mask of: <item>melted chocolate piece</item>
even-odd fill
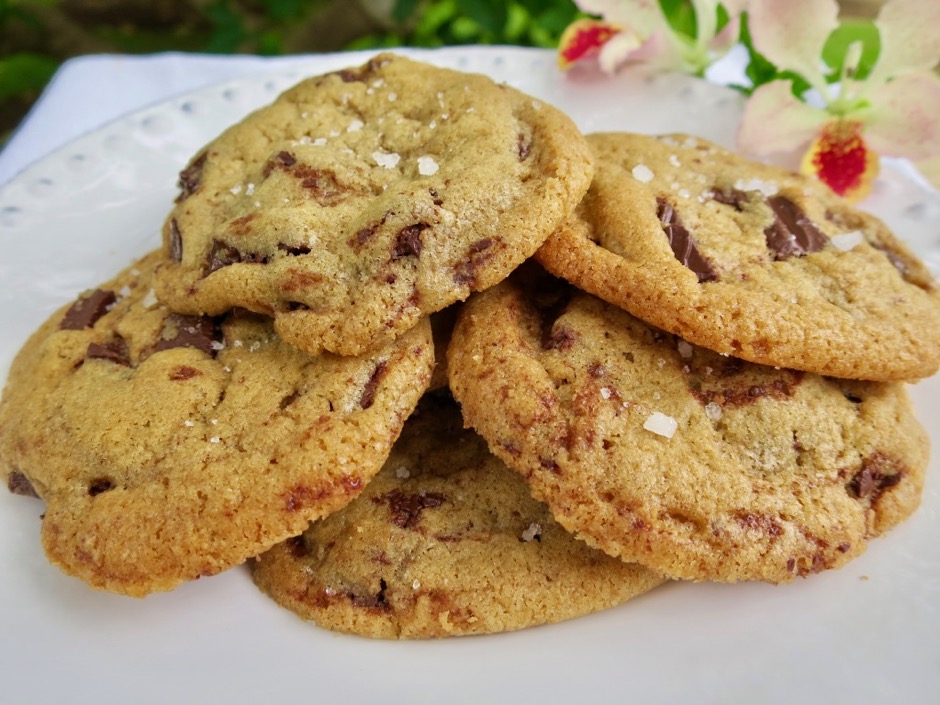
[[[378,385],[387,370],[387,363],[383,361],[376,365],[369,379],[364,386],[362,394],[360,398],[360,407],[367,410],[374,402]]]
[[[738,189],[731,188],[721,190],[713,189],[711,197],[716,202],[732,206],[739,212],[743,210],[743,206],[747,203],[748,199],[747,193]]]
[[[130,366],[131,363],[129,351],[125,340],[118,336],[112,341],[106,344],[90,343],[86,352],[86,359],[100,359],[108,361],[124,366]]]
[[[446,497],[439,493],[430,492],[419,494],[408,494],[396,489],[386,494],[384,498],[388,503],[391,514],[392,523],[402,529],[412,529],[417,525],[422,509],[431,508],[440,506],[446,501]]]
[[[766,200],[774,214],[774,223],[764,230],[768,248],[774,253],[774,260],[779,261],[795,256],[802,256],[823,249],[829,239],[807,217],[799,207],[790,200],[782,196],[773,196]]]
[[[88,490],[88,494],[93,497],[113,489],[114,485],[111,481],[105,478],[101,478],[93,481],[89,484]]]
[[[183,201],[195,192],[201,184],[202,172],[207,159],[207,152],[204,151],[199,155],[185,168],[179,174],[178,185],[181,191],[176,200],[177,203]]]
[[[38,498],[39,496],[31,482],[25,475],[17,471],[12,471],[8,477],[8,488],[11,493],[23,496]]]
[[[700,283],[718,280],[718,275],[708,261],[698,250],[689,232],[682,224],[673,205],[662,198],[657,198],[657,215],[671,247],[677,260],[696,274]]]
[[[239,263],[264,263],[268,260],[263,256],[251,253],[244,253],[232,246],[220,240],[214,240],[211,247],[204,270],[204,277],[224,267]]]
[[[477,284],[477,270],[493,257],[495,253],[490,251],[494,244],[493,238],[485,238],[471,244],[468,248],[466,259],[454,266],[454,281],[459,285],[467,285],[472,288]]]
[[[154,353],[165,350],[183,347],[194,347],[210,355],[214,355],[213,343],[218,342],[218,329],[216,323],[212,318],[203,316],[185,316],[177,314],[172,314],[166,319],[165,326],[173,332],[170,338],[165,337],[158,341],[150,351]]]
[[[845,486],[849,495],[857,499],[871,498],[872,503],[876,501],[883,492],[895,486],[902,480],[904,473],[888,457],[876,454],[863,460],[860,469]]]
[[[116,295],[111,291],[97,289],[86,296],[80,298],[68,309],[59,325],[59,330],[80,330],[91,327],[106,313],[109,307],[115,303]]]
[[[170,255],[171,259],[178,262],[182,260],[183,250],[182,236],[176,219],[172,218],[169,225],[170,235]]]
[[[430,226],[425,223],[417,223],[406,227],[399,231],[396,240],[392,259],[395,260],[408,256],[419,257],[423,247],[421,236],[421,232]]]

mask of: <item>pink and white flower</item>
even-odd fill
[[[860,44],[849,45],[837,82],[829,83],[826,75],[834,70],[823,63],[822,54],[828,36],[839,26],[836,0],[750,0],[749,25],[754,48],[779,68],[802,76],[811,88],[804,95],[794,96],[790,80],[777,80],[758,87],[747,102],[738,139],[740,149],[753,155],[768,158],[802,155],[801,170],[816,175],[836,192],[854,202],[867,195],[878,172],[878,155],[906,158],[914,162],[934,185],[940,189],[940,77],[933,70],[940,61],[940,3],[935,0],[887,0],[875,21],[880,41],[880,52],[870,74],[862,80],[856,75],[863,49]]]

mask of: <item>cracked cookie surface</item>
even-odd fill
[[[451,389],[461,404],[465,420],[484,437],[495,454],[526,478],[535,497],[547,502],[558,522],[597,548],[675,578],[726,581],[758,579],[777,583],[842,565],[865,550],[866,543],[908,517],[920,502],[928,451],[926,434],[915,418],[904,384],[849,381],[753,364],[701,348],[646,324],[622,310],[548,276],[529,271],[468,300],[457,323],[448,356]]]
[[[157,295],[176,312],[217,315],[236,305],[274,317],[276,331],[287,341],[314,354],[322,349],[352,355],[400,335],[424,317],[497,282],[531,254],[568,217],[588,187],[592,171],[590,150],[571,120],[552,107],[483,76],[443,69],[384,53],[363,66],[308,79],[230,129],[204,148],[180,174],[180,195],[162,230],[168,261],[157,274]]]
[[[423,399],[382,470],[353,504],[313,525],[302,535],[261,554],[251,565],[255,582],[281,605],[326,628],[377,638],[425,638],[502,632],[571,618],[619,604],[660,584],[664,579],[639,565],[624,563],[576,539],[556,523],[544,505],[532,499],[524,482],[488,451],[485,442],[472,431],[463,430],[458,407],[449,396],[436,395]]]
[[[173,588],[182,581],[218,573],[305,529],[309,521],[341,508],[357,495],[380,468],[431,375],[434,349],[427,320],[394,343],[362,357],[310,356],[277,338],[268,318],[240,310],[215,318],[174,315],[155,300],[151,275],[161,256],[155,252],[53,315],[30,339],[14,361],[0,410],[0,472],[13,493],[39,495],[46,503],[41,539],[50,561],[96,588],[137,596]]]
[[[940,291],[926,269],[879,219],[849,206],[813,179],[749,161],[701,139],[678,135],[655,137],[618,133],[588,135],[596,160],[595,179],[576,216],[551,236],[535,256],[551,272],[657,326],[704,347],[755,362],[842,377],[884,381],[911,380],[932,375],[940,363]]]

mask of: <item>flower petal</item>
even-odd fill
[[[753,92],[745,106],[737,138],[738,145],[741,150],[752,155],[766,155],[791,152],[805,149],[821,127],[829,118],[825,112],[802,103],[792,95],[790,81],[779,80],[765,84]]]
[[[564,31],[560,39],[558,53],[558,66],[564,70],[581,60],[595,56],[600,52],[602,47],[621,31],[618,27],[602,21],[591,19],[579,19],[568,26]]]
[[[842,119],[832,121],[824,126],[804,157],[801,169],[804,173],[812,174],[849,202],[855,203],[869,194],[879,170],[878,155],[864,142],[862,125],[858,120]]]
[[[905,71],[932,69],[940,60],[940,3],[935,0],[890,0],[882,8],[875,22],[880,34],[881,47],[878,59],[868,80],[873,83],[883,82]]]
[[[625,27],[630,27],[641,37],[645,39],[657,29],[666,26],[666,20],[663,14],[658,0],[576,0],[575,4],[583,12],[603,17],[606,22]]]
[[[599,57],[599,63],[602,70],[606,73],[611,74],[623,63],[629,58],[634,58],[635,51],[643,45],[640,39],[635,34],[628,32],[621,32],[614,36],[602,47]]]
[[[874,150],[881,154],[906,158],[913,160],[927,158],[940,154],[940,77],[929,71],[902,74],[890,82],[873,88],[867,95],[871,107],[858,115],[866,124],[866,137]]]
[[[792,0],[785,2],[778,0],[752,0],[749,6],[749,26],[755,48],[780,69],[793,71],[801,75],[816,88],[825,85],[821,56],[823,47],[829,35],[838,25],[838,6],[834,0]]]
[[[740,16],[734,16],[728,22],[723,29],[712,38],[709,44],[709,49],[718,56],[722,56],[726,53],[738,42],[740,31]]]

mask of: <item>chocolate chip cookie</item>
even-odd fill
[[[173,310],[190,315],[218,315],[237,305],[274,318],[275,330],[287,341],[311,353],[357,354],[399,336],[427,315],[497,282],[535,251],[545,238],[568,217],[590,184],[592,165],[589,148],[570,119],[554,108],[486,77],[443,69],[383,53],[363,66],[305,80],[207,145],[180,174],[181,193],[163,228],[167,262],[157,274],[157,296]]]
[[[567,619],[619,604],[660,584],[664,579],[643,567],[619,561],[575,539],[555,522],[543,504],[531,499],[525,483],[490,453],[480,436],[462,429],[459,411],[451,398],[437,395],[426,397],[408,423],[382,471],[355,501],[343,510],[315,523],[303,534],[268,551],[251,563],[255,582],[281,605],[326,628],[377,638],[424,638],[501,632]]]
[[[867,542],[904,520],[919,505],[928,453],[926,434],[915,418],[904,384],[842,380],[789,369],[762,366],[712,352],[640,321],[623,310],[544,275],[528,271],[468,300],[456,325],[448,355],[450,383],[468,424],[478,430],[498,457],[526,478],[535,497],[547,503],[559,524],[608,553],[675,578],[724,581],[761,580],[777,583],[842,565],[864,551]]]
[[[137,596],[172,588],[182,581],[218,573],[307,528],[308,522],[341,508],[357,495],[380,468],[430,377],[434,353],[427,320],[391,344],[362,357],[310,356],[276,337],[270,319],[238,309],[216,318],[173,314],[156,301],[151,278],[161,256],[156,252],[53,315],[29,341],[14,361],[0,410],[0,472],[12,492],[39,495],[46,503],[41,539],[50,561],[96,588]]]
[[[549,238],[536,256],[548,270],[658,326],[703,347],[759,363],[848,378],[884,381],[916,379],[934,374],[940,363],[940,291],[926,269],[877,218],[852,208],[813,179],[749,161],[701,139],[678,135],[655,137],[627,134],[596,134],[588,137],[598,163],[594,181],[575,218]]]

